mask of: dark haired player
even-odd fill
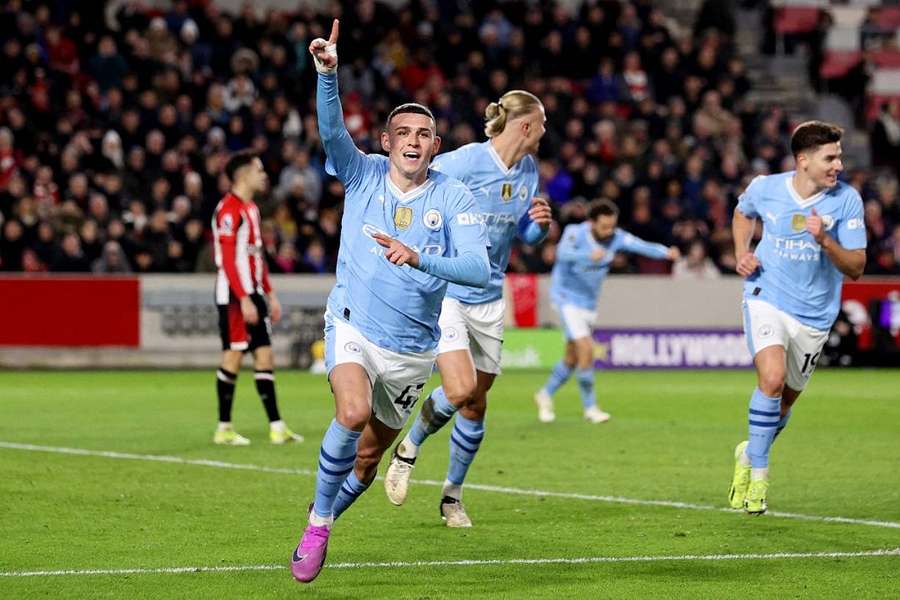
[[[270,422],[270,442],[276,445],[304,439],[287,428],[279,414],[275,389],[269,308],[274,321],[281,318],[281,306],[270,283],[262,249],[259,211],[253,198],[267,189],[268,177],[257,154],[247,151],[234,154],[226,164],[225,171],[232,183],[231,191],[218,203],[212,221],[216,264],[218,269],[215,293],[223,351],[221,366],[217,372],[217,386],[219,421],[213,443],[240,446],[249,444],[250,440],[236,432],[232,426],[231,415],[237,377],[243,354],[253,352],[256,387]]]
[[[749,438],[735,447],[735,467],[728,499],[732,507],[757,515],[767,512],[769,450],[775,438],[787,425],[791,409],[812,373],[839,310],[843,277],[858,279],[865,267],[866,233],[862,200],[854,188],[836,179],[842,168],[841,129],[832,124],[812,120],[798,126],[791,137],[791,148],[797,168],[793,171],[755,178],[741,196],[734,213],[732,226],[738,274],[745,278],[743,298],[744,331],[757,373],[758,383],[749,403]],[[757,217],[763,221],[763,235],[754,252],[750,248]]]

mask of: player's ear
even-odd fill
[[[382,149],[386,152],[390,153],[390,139],[389,134],[385,131],[381,131],[381,141]]]
[[[438,154],[441,144],[441,137],[436,135],[434,138],[433,144],[432,157]]]

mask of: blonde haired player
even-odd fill
[[[487,394],[500,370],[504,309],[502,294],[504,275],[509,260],[511,244],[516,237],[529,244],[536,244],[543,240],[551,223],[551,210],[546,201],[537,197],[538,173],[535,155],[545,130],[544,106],[536,96],[524,90],[512,90],[487,106],[485,113],[485,133],[489,139],[481,143],[473,143],[437,157],[433,164],[434,168],[462,181],[475,196],[478,206],[478,218],[487,227],[491,268],[490,284],[483,289],[451,283],[443,302],[440,320],[441,334],[437,361],[443,384],[431,392],[407,435],[395,448],[385,479],[385,490],[391,502],[398,506],[405,502],[410,474],[422,443],[457,415],[450,437],[450,463],[441,496],[440,512],[448,527],[471,527],[471,521],[461,503],[463,481],[483,439]]]

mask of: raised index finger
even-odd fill
[[[338,40],[339,28],[339,20],[335,18],[333,21],[331,32],[328,41],[329,44],[336,44]]]

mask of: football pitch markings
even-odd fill
[[[650,563],[654,562],[776,560],[888,557],[900,557],[900,548],[845,552],[793,552],[702,555],[624,556],[565,558],[511,559],[487,559],[465,560],[369,562],[325,564],[324,569],[394,569],[432,567],[506,566],[517,565],[571,565],[617,563]],[[204,566],[147,568],[14,571],[0,572],[0,577],[41,577],[107,575],[138,575],[266,571],[287,570],[287,565],[264,565]]]
[[[165,455],[152,455],[78,448],[59,447],[0,441],[0,448],[16,450],[127,460],[134,460],[175,464],[292,475],[315,476],[315,470],[277,467],[203,459],[194,459]],[[559,492],[471,483],[466,483],[466,489],[506,494],[569,499],[644,506],[656,506],[690,510],[699,510],[732,513],[738,512],[731,508],[666,500],[637,499],[617,496],[595,495],[570,492]],[[885,528],[900,529],[900,523],[891,521],[852,518],[836,516],[825,516],[776,511],[767,511],[767,516],[797,520],[861,525]],[[412,484],[442,487],[444,481],[411,479]]]

